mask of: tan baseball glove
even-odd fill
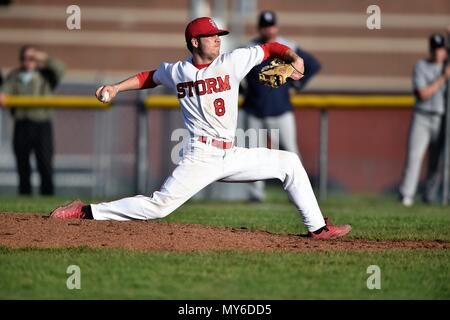
[[[262,68],[259,74],[259,81],[263,84],[269,86],[273,88],[277,88],[281,86],[286,83],[288,79],[293,73],[295,69],[292,65],[287,63],[280,59],[273,59],[270,64]]]

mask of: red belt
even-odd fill
[[[221,149],[228,149],[232,148],[233,144],[233,143],[229,141],[225,141],[217,140],[213,138],[210,138],[211,142],[211,145]],[[207,144],[208,138],[204,136],[200,136],[197,141]]]

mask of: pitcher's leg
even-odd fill
[[[195,194],[209,184],[218,179],[217,172],[212,164],[205,163],[188,160],[183,160],[175,169],[171,176],[167,178],[160,190],[153,193],[151,197],[141,195],[122,199],[115,201],[102,203],[91,205],[93,218],[97,220],[142,220],[162,218],[168,215],[180,206]]]
[[[284,188],[288,193],[290,199],[300,212],[303,222],[309,231],[313,232],[325,226],[325,222],[315,196],[307,174],[298,156],[291,152],[261,148],[246,149],[244,148],[236,148],[226,158],[226,163],[229,169],[229,174],[222,181],[230,182],[263,180],[276,178],[282,181]]]

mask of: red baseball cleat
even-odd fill
[[[82,202],[78,200],[77,200],[65,205],[61,206],[57,208],[52,212],[50,216],[51,218],[62,219],[83,219],[84,217],[84,213],[81,208],[86,205]]]
[[[351,226],[347,224],[343,225],[332,225],[330,220],[329,218],[325,218],[325,222],[326,224],[318,233],[314,232],[308,232],[308,237],[310,237],[316,239],[326,239],[337,238],[342,237],[346,235],[352,230]]]

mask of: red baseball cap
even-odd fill
[[[229,34],[229,31],[225,30],[219,29],[214,21],[209,17],[201,17],[193,20],[188,24],[186,28],[185,33],[186,42],[189,42],[193,38],[200,36],[205,36],[216,35],[216,34],[220,36]]]

